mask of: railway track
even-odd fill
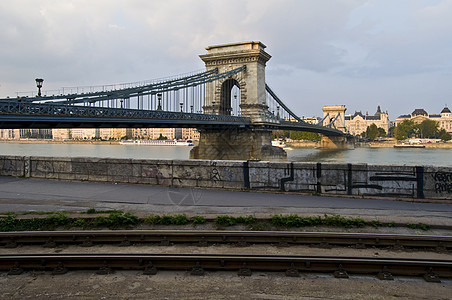
[[[312,273],[331,273],[338,278],[347,278],[351,275],[374,275],[383,280],[392,280],[394,276],[422,276],[426,281],[435,282],[440,282],[442,278],[452,278],[452,260],[408,259],[380,258],[308,256],[278,255],[244,255],[184,254],[70,254],[28,254],[26,255],[0,255],[0,270],[7,271],[9,275],[18,275],[25,271],[31,270],[38,271],[49,271],[55,275],[62,274],[74,270],[96,270],[98,274],[108,274],[118,270],[139,270],[148,275],[153,275],[162,270],[172,270],[187,271],[194,275],[204,275],[206,271],[234,271],[240,276],[250,276],[254,271],[265,272],[284,272],[286,276],[297,277],[303,272]]]
[[[183,243],[204,246],[212,244],[234,244],[238,246],[246,246],[254,244],[270,244],[279,246],[306,245],[328,248],[336,246],[351,247],[362,249],[370,247],[400,250],[406,248],[445,252],[452,250],[452,236],[383,234],[302,232],[268,231],[200,231],[170,230],[128,230],[108,231],[103,230],[99,231],[62,231],[0,232],[0,245],[7,248],[13,248],[19,245],[41,245],[45,247],[55,247],[59,245],[78,245],[87,247],[99,244],[116,244],[120,246],[126,246],[146,244],[156,244],[164,246]]]

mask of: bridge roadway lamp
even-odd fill
[[[160,93],[157,94],[158,101],[158,105],[157,110],[162,110],[161,104],[162,94]]]
[[[37,78],[35,79],[38,90],[38,97],[41,97],[41,90],[43,83],[44,80],[41,78]]]

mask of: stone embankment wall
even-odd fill
[[[452,167],[447,167],[350,164],[320,163],[303,163],[251,161],[180,160],[154,160],[120,159],[27,157],[19,156],[0,156],[0,175],[65,180],[78,180],[125,183],[135,183],[177,187],[200,187],[242,190],[259,190],[305,192],[319,194],[342,195],[373,195],[378,196],[441,199],[452,199]]]

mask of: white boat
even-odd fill
[[[280,147],[282,148],[286,147],[286,145],[284,141],[282,140],[273,140],[272,142],[272,146]]]
[[[407,144],[404,143],[400,144],[396,144],[392,147],[397,148],[425,148],[425,145],[419,144]]]
[[[153,146],[194,146],[193,142],[190,140],[185,141],[169,140],[123,140],[119,142],[119,144],[124,145],[134,145]]]

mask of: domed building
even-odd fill
[[[439,130],[443,129],[448,133],[452,134],[452,114],[449,108],[446,105],[440,114],[429,114],[423,109],[416,109],[409,115],[402,115],[396,118],[395,125],[397,125],[405,120],[412,120],[414,123],[418,124],[425,120],[430,120],[437,121],[439,126],[438,125]]]
[[[345,125],[347,132],[353,135],[359,135],[366,131],[368,126],[374,124],[378,127],[384,129],[387,134],[388,132],[390,123],[389,121],[388,112],[382,112],[380,106],[377,106],[377,112],[373,115],[369,115],[367,112],[365,115],[360,111],[356,112],[352,115],[345,116]]]

